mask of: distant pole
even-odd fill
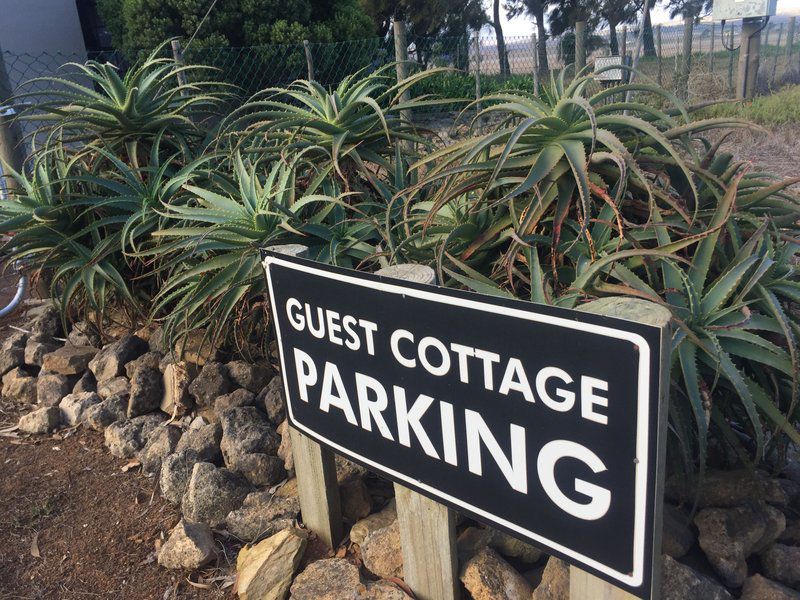
[[[728,95],[732,96],[734,92],[733,75],[734,55],[734,51],[728,51]],[[734,28],[733,26],[729,29],[728,38],[728,47],[733,49],[734,39]]]
[[[408,78],[408,49],[406,34],[405,22],[401,19],[395,18],[393,24],[396,72],[398,84]],[[410,122],[411,118],[410,110],[403,110],[401,113],[401,119]],[[410,93],[407,89],[401,96],[401,102],[405,103],[410,100]]]
[[[711,33],[710,48],[709,52],[710,56],[710,70],[713,74],[715,63],[715,24],[713,21],[711,24]]]
[[[533,63],[533,78],[534,94],[538,96],[539,94],[539,75],[538,52],[538,42],[536,33],[534,32],[532,35]]]
[[[778,29],[778,35],[776,43],[776,49],[774,57],[773,66],[771,76],[771,81],[773,85],[776,79],[778,63],[780,54],[781,40],[782,42],[784,24],[780,22]]]
[[[793,64],[791,64],[794,46],[794,41],[796,25],[796,17],[792,16],[789,20],[788,26],[787,37],[787,46],[786,55],[787,65],[787,69],[791,69]]]
[[[662,27],[660,24],[656,26],[656,43],[657,65],[657,82],[660,87],[663,83],[662,64]]]
[[[13,91],[7,72],[2,52],[0,52],[0,170],[5,174],[5,165],[22,174],[25,157],[25,150],[22,141],[22,134],[19,124],[15,119],[15,114],[11,106],[11,99],[13,95]],[[4,181],[0,182],[0,191],[5,190],[10,191],[18,189],[16,180],[9,177],[4,177]],[[4,197],[0,193],[0,198]]]
[[[639,29],[637,35],[632,62],[631,66],[632,70],[628,78],[628,82],[631,83],[635,80],[640,58],[642,53],[643,46],[646,17],[650,9],[650,0],[645,0],[643,6],[642,18],[639,24]],[[625,97],[625,101],[629,103],[632,99],[632,90],[627,90]]]
[[[621,32],[620,47],[620,55],[624,60],[627,55],[627,25],[623,25]]]
[[[740,50],[737,77],[736,99],[743,99],[752,98],[755,92],[757,80],[760,58],[761,34],[760,36],[761,18],[747,18],[743,20],[740,41]]]
[[[474,70],[475,76],[475,83],[476,105],[477,112],[480,113],[482,108],[481,101],[481,83],[480,79],[481,71],[481,53],[479,37],[479,33],[477,30],[473,42],[475,60],[475,66]],[[481,123],[479,119],[478,124],[479,130],[481,126]]]
[[[693,18],[689,16],[685,16],[683,21],[684,31],[683,29],[682,59],[679,88],[679,92],[684,99],[688,98],[688,84],[691,67],[692,48],[693,40],[693,29],[694,23]]]
[[[584,68],[586,64],[585,38],[586,28],[586,21],[580,20],[575,22],[575,73],[576,75]]]
[[[188,82],[185,70],[182,69],[185,65],[184,57],[181,45],[179,39],[172,39],[171,42],[172,55],[175,62],[181,69],[177,74],[177,80],[180,87],[186,86]],[[182,90],[180,95],[186,95],[186,90]]]
[[[315,77],[313,59],[310,47],[310,43],[307,39],[303,39],[303,44],[307,65],[308,81],[314,81]]]

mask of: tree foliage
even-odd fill
[[[326,42],[369,37],[376,33],[372,21],[360,8],[356,0],[226,0],[216,4],[198,32],[193,44],[200,47],[237,47],[300,42],[304,39],[321,42]],[[209,0],[97,0],[98,9],[110,32],[115,45],[130,56],[143,49],[149,50],[171,37],[191,37],[197,30],[210,6]]]

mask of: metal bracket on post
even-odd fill
[[[661,362],[659,372],[659,431],[663,433],[657,441],[656,457],[659,462],[655,472],[661,474],[656,482],[656,501],[654,507],[654,536],[653,545],[656,563],[660,565],[660,555],[662,528],[662,514],[664,482],[663,478],[666,448],[666,423],[668,412],[670,360],[670,325],[672,316],[668,309],[654,303],[639,299],[619,297],[608,297],[584,304],[579,310],[595,314],[621,318],[661,328]],[[570,600],[635,600],[636,596],[572,565],[570,571]],[[660,589],[660,569],[656,567],[653,579],[653,589]]]
[[[338,486],[334,453],[306,436],[290,425],[289,429],[303,523],[330,547],[334,550],[343,536],[343,524],[340,495]],[[298,244],[268,246],[267,250],[290,256],[306,258],[308,254],[308,247]]]
[[[401,485],[395,483],[396,507],[402,547],[404,579],[418,600],[456,600],[459,596],[458,568],[455,529],[455,512],[441,504]],[[387,277],[427,284],[436,284],[435,272],[430,267],[422,265],[397,265],[381,269],[375,274]]]

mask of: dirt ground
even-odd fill
[[[800,177],[800,124],[793,123],[765,132],[760,131],[740,130],[733,131],[726,139],[722,146],[723,150],[732,153],[736,159],[751,162],[754,171],[767,171],[788,178]],[[800,186],[795,185],[794,190],[800,190]]]

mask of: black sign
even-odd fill
[[[321,444],[433,499],[536,545],[644,598],[651,596],[659,424],[658,390],[660,330],[656,327],[574,311],[368,275],[265,252],[268,283],[291,425]]]

